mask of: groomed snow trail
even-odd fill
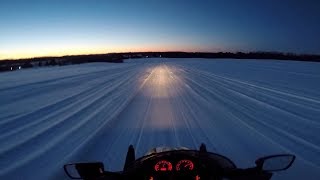
[[[121,170],[123,165],[128,145],[134,144],[138,158],[155,146],[183,146],[196,150],[202,142],[207,144],[208,150],[225,155],[233,160],[240,167],[252,166],[257,157],[278,153],[294,153],[298,158],[291,169],[275,175],[273,179],[320,179],[320,63],[280,61],[182,59],[140,59],[138,60],[129,60],[122,64],[110,64],[98,63],[59,67],[24,70],[0,74],[0,179],[66,179],[62,167],[66,162],[103,161],[107,170]]]

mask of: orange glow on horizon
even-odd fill
[[[176,45],[158,45],[160,44],[155,45],[135,46],[115,46],[93,47],[78,46],[72,47],[65,46],[45,47],[29,47],[24,49],[20,49],[4,50],[0,51],[0,60],[11,59],[21,59],[25,58],[44,57],[56,56],[58,57],[68,55],[75,55],[98,54],[114,53],[129,52],[158,52],[177,51],[192,52],[203,51],[202,48],[189,46],[179,47]]]

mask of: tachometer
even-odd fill
[[[188,160],[182,160],[178,162],[176,166],[176,170],[179,171],[192,170],[194,169],[194,165],[192,161]]]
[[[168,161],[164,160],[160,160],[162,161],[159,161],[155,164],[154,169],[156,171],[171,171],[172,169],[172,164]]]

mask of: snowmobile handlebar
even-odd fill
[[[98,180],[109,179],[114,179],[118,180],[127,179],[182,179],[201,179],[220,179],[224,178],[238,180],[247,179],[251,180],[256,179],[267,180],[271,179],[273,172],[286,170],[292,165],[295,159],[295,156],[290,154],[281,154],[263,157],[256,160],[256,166],[251,168],[244,169],[238,168],[236,166],[231,160],[224,156],[218,154],[207,152],[204,144],[202,144],[199,151],[191,150],[177,150],[155,153],[136,159],[133,146],[129,146],[123,171],[115,172],[105,171],[104,166],[102,162],[76,163],[68,164],[64,165],[64,169],[67,175],[72,179]]]

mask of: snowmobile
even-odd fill
[[[136,159],[134,147],[130,145],[127,153],[123,170],[118,172],[113,172],[104,170],[104,164],[101,162],[77,163],[68,164],[64,165],[64,169],[67,175],[72,179],[97,180],[119,180],[132,179],[151,180],[174,179],[204,180],[209,179],[220,180],[225,179],[236,180],[240,180],[244,179],[249,180],[267,180],[271,179],[273,172],[286,170],[292,165],[295,159],[295,156],[290,154],[281,154],[268,156],[260,158],[255,161],[256,166],[254,167],[244,169],[238,168],[236,166],[230,159],[222,155],[210,152],[208,152],[205,144],[201,144],[199,150],[190,150],[186,148],[179,148],[175,149],[171,148],[165,148],[161,147],[152,149],[143,157]]]

